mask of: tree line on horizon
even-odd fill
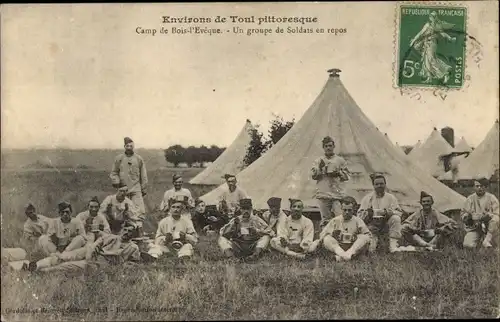
[[[254,124],[254,128],[249,131],[250,141],[243,161],[244,161],[245,168],[255,161],[274,145],[293,127],[296,120],[286,121],[281,117],[273,113],[274,118],[270,122],[270,127],[266,138],[263,133],[259,131],[260,124]],[[224,152],[226,148],[213,145],[209,147],[202,145],[198,147],[194,146],[190,146],[186,148],[179,144],[175,144],[164,150],[165,160],[177,167],[183,162],[189,167],[193,167],[194,164],[199,164],[201,168],[208,162],[213,162]]]

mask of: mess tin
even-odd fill
[[[249,235],[249,229],[245,227],[241,227],[240,231],[242,235]]]
[[[435,233],[434,229],[426,229],[428,230],[424,230],[423,233],[424,237],[429,238],[433,238],[435,235]]]
[[[344,243],[352,243],[353,235],[354,234],[346,233],[342,233],[341,236],[341,242]]]

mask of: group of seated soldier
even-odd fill
[[[402,211],[396,198],[385,190],[385,177],[379,174],[372,177],[374,191],[363,198],[359,206],[353,197],[345,196],[341,201],[341,215],[334,217],[323,224],[316,239],[314,224],[304,213],[304,203],[298,199],[290,199],[289,215],[283,210],[281,198],[271,197],[268,201],[268,210],[262,213],[254,211],[251,198],[239,198],[237,206],[231,199],[231,212],[227,202],[222,202],[219,207],[207,206],[200,200],[192,201],[191,194],[179,188],[165,195],[160,208],[165,217],[159,221],[155,237],[147,243],[145,249],[140,249],[134,238],[141,237],[142,221],[134,204],[127,196],[127,186],[120,185],[116,193],[105,198],[101,204],[95,196],[88,203],[88,209],[74,217],[71,204],[64,201],[58,204],[59,218],[49,218],[36,213],[35,207],[29,203],[25,210],[27,219],[24,225],[24,235],[23,246],[42,253],[45,257],[36,261],[27,261],[25,255],[16,255],[16,249],[2,249],[2,256],[9,260],[22,262],[21,269],[32,271],[76,270],[85,268],[91,263],[102,265],[114,265],[126,262],[152,262],[167,254],[188,260],[194,255],[200,232],[218,234],[217,244],[225,258],[257,259],[268,249],[301,259],[321,248],[332,253],[336,261],[349,261],[362,251],[375,252],[381,234],[389,234],[389,252],[421,249],[430,251],[442,248],[451,235],[458,231],[458,223],[433,208],[434,197],[422,191],[420,197],[421,207],[402,222],[401,217]],[[474,248],[480,244],[487,249],[498,242],[499,206],[497,198],[485,190],[489,181],[482,179],[475,181],[475,193],[468,197],[460,214],[466,231],[463,247]],[[403,238],[410,246],[402,247],[397,244]],[[174,176],[174,184],[179,182],[180,176]],[[228,184],[230,194],[236,190],[232,187]]]

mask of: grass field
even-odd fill
[[[102,271],[98,274],[69,276],[61,274],[30,274],[26,272],[11,272],[2,264],[2,320],[72,320],[76,321],[101,320],[159,320],[306,319],[375,318],[379,319],[438,318],[496,318],[500,312],[498,252],[471,252],[460,249],[462,234],[455,239],[455,245],[441,253],[411,253],[388,254],[382,249],[379,253],[357,259],[347,263],[336,263],[329,254],[322,253],[304,261],[298,261],[269,252],[258,262],[248,263],[233,262],[222,260],[213,237],[202,237],[192,262],[184,264],[168,258],[151,265],[138,264]],[[2,172],[1,208],[2,214],[2,247],[13,247],[19,239],[25,218],[23,206],[31,200],[43,215],[55,216],[58,202],[62,199],[71,201],[76,211],[83,210],[89,198],[95,194],[101,198],[113,192],[106,171],[39,171],[13,172]],[[159,204],[164,191],[171,186],[171,170],[156,170],[149,173],[151,184],[148,203],[151,208]],[[145,229],[154,232],[159,215],[156,211]],[[181,169],[187,182],[199,169]],[[188,186],[197,197],[209,190]]]

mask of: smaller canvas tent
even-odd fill
[[[426,141],[411,153],[411,160],[423,170],[435,177],[444,174],[444,165],[440,158],[441,156],[449,154],[453,152],[453,149],[449,143],[444,139],[439,131],[435,127]]]
[[[459,142],[455,145],[455,151],[458,152],[471,152],[472,150],[471,146],[468,143],[463,136],[462,137]]]
[[[398,149],[403,152],[404,155],[406,155],[405,150],[403,147],[398,144],[398,143],[397,141],[395,145],[397,148]]]
[[[224,182],[223,176],[227,173],[236,174],[240,172],[243,169],[244,165],[243,161],[251,138],[250,131],[254,128],[248,119],[245,124],[234,141],[217,159],[204,170],[188,182],[191,184],[200,185],[218,185]]]
[[[449,171],[445,174],[439,177],[440,180],[470,180],[480,178],[482,177],[491,178],[499,168],[499,124],[497,119],[493,126],[489,131],[483,141],[472,151],[468,157],[463,160],[458,164],[458,168],[456,172]]]
[[[384,136],[386,140],[390,143],[390,145],[394,147],[398,154],[400,154],[405,157],[406,157],[406,153],[404,151],[397,143],[395,145],[389,138],[387,133],[384,133]]]

